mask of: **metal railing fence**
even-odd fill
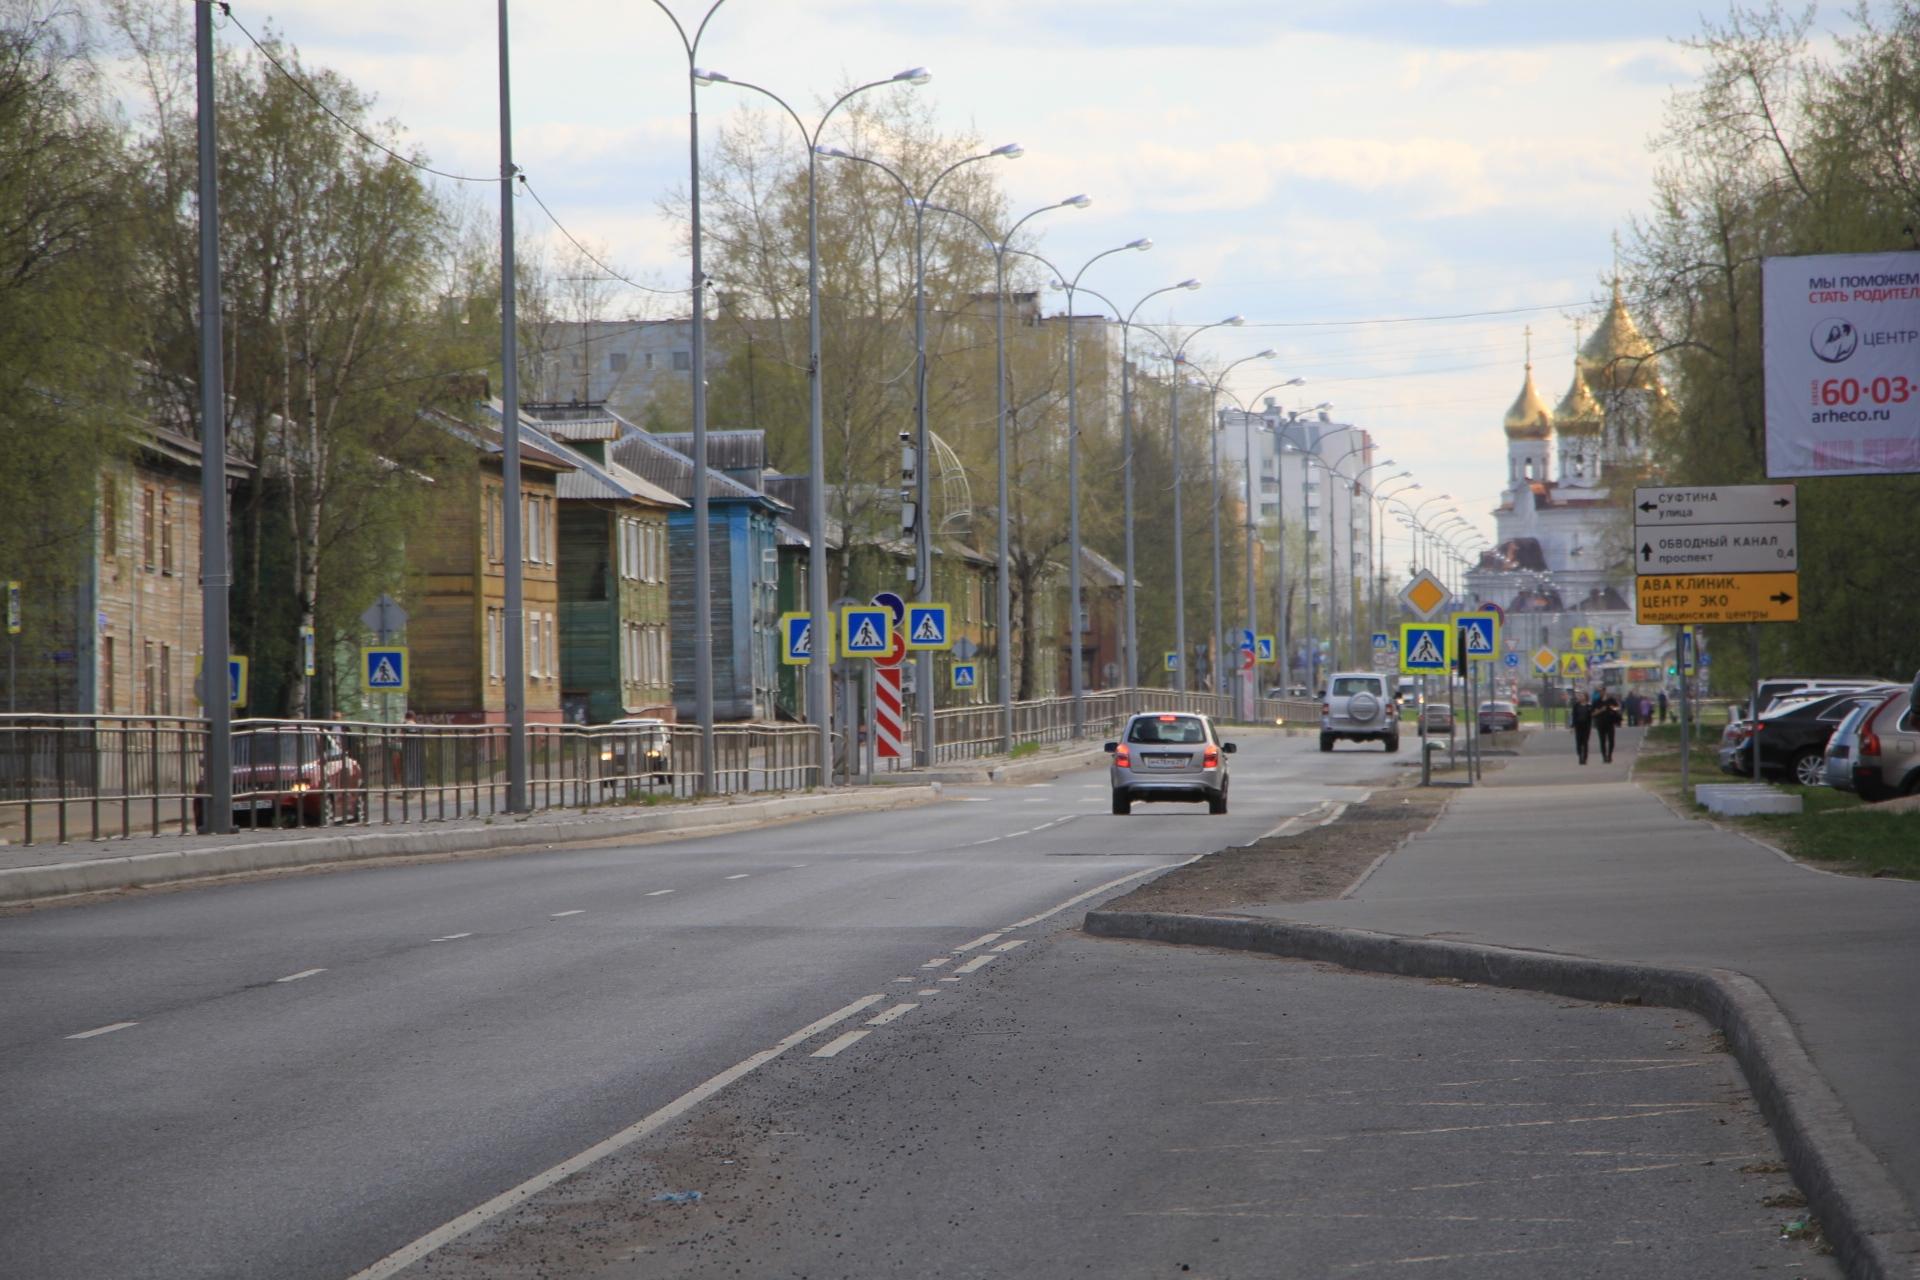
[[[236,827],[388,823],[483,818],[506,814],[506,726],[246,719],[233,722],[233,802]],[[0,840],[23,844],[189,833],[205,827],[204,721],[185,717],[0,714]],[[657,803],[697,797],[703,770],[697,725],[618,723],[603,726],[529,725],[529,803],[537,811]],[[718,794],[798,791],[820,785],[812,728],[805,724],[716,725],[713,773]],[[1138,688],[1090,693],[1084,699],[1084,739],[1095,744],[1115,733],[1126,716],[1141,711],[1181,711],[1231,719],[1230,697]],[[1000,707],[987,705],[937,711],[935,764],[998,755],[1005,740]],[[1013,704],[1014,743],[1063,743],[1074,739],[1072,699],[1052,697]],[[1266,699],[1258,704],[1256,723],[1299,723],[1317,717],[1317,703]]]

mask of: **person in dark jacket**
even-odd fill
[[[1572,694],[1568,712],[1569,724],[1574,734],[1576,751],[1580,764],[1585,765],[1588,760],[1590,736],[1593,724],[1592,709],[1584,693],[1577,691]]]
[[[1591,706],[1593,727],[1597,732],[1603,763],[1610,763],[1614,751],[1616,731],[1622,721],[1622,709],[1619,699],[1602,686],[1593,698]]]
[[[1663,725],[1668,721],[1670,705],[1667,693],[1664,689],[1659,692],[1657,699],[1658,722]]]

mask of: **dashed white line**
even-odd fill
[[[550,914],[550,918],[557,919],[583,914],[585,909],[573,909]]]
[[[474,936],[472,932],[463,932],[430,939],[431,942],[443,942],[464,939]]]
[[[662,896],[674,893],[674,889],[661,889],[663,890],[652,891],[643,896],[650,896],[648,897],[658,896]]]
[[[925,962],[921,967],[925,969],[939,968],[949,963],[951,957],[938,957]]]
[[[780,1042],[737,1063],[612,1136],[504,1192],[422,1236],[352,1276],[348,1280],[387,1280],[448,1242],[497,1217],[549,1187],[652,1134],[723,1089],[815,1035],[887,999],[882,993],[863,997],[783,1038]]]
[[[906,1002],[895,1005],[873,1018],[868,1020],[864,1025],[868,1027],[878,1027],[886,1025],[896,1020],[913,1009],[918,1007],[917,1003]]]
[[[81,1040],[99,1036],[138,1025],[136,1021],[122,1021],[63,1037],[70,1040]]]
[[[730,880],[737,880],[747,878],[749,878],[750,873],[740,873],[726,876],[725,879]]]
[[[938,994],[938,988],[926,988],[917,990],[916,994],[922,996],[932,996]]]
[[[952,972],[957,976],[963,976],[975,972],[999,958],[993,954],[984,954],[973,958],[957,968]]]
[[[993,950],[998,953],[1004,953],[1012,951],[1025,944],[1026,939],[1014,939],[1002,943],[994,947]]]
[[[1003,936],[1003,931],[995,931],[980,936],[975,939],[952,949],[956,953],[963,953],[995,941]]]
[[[273,980],[277,983],[288,983],[300,980],[326,972],[326,968],[312,968]]]
[[[832,1058],[871,1033],[863,1029],[844,1033],[809,1055],[815,1058]]]
[[[1008,931],[1030,927],[1074,906],[1131,880],[1188,865],[1208,855],[1202,853],[1172,864],[1148,868],[1118,877],[1072,897],[1044,911],[1009,925]]]

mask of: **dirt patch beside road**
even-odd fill
[[[1160,877],[1105,905],[1101,909],[1231,915],[1238,906],[1329,899],[1344,893],[1380,856],[1399,847],[1407,838],[1432,826],[1455,791],[1404,785],[1378,789],[1364,803],[1348,807],[1336,821],[1215,853]]]

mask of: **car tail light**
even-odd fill
[[[1123,744],[1115,748],[1114,763],[1116,767],[1125,768],[1130,768],[1130,753],[1128,747]]]
[[[1203,754],[1203,767],[1209,769],[1218,768],[1220,760],[1220,752],[1217,746],[1207,745]]]

